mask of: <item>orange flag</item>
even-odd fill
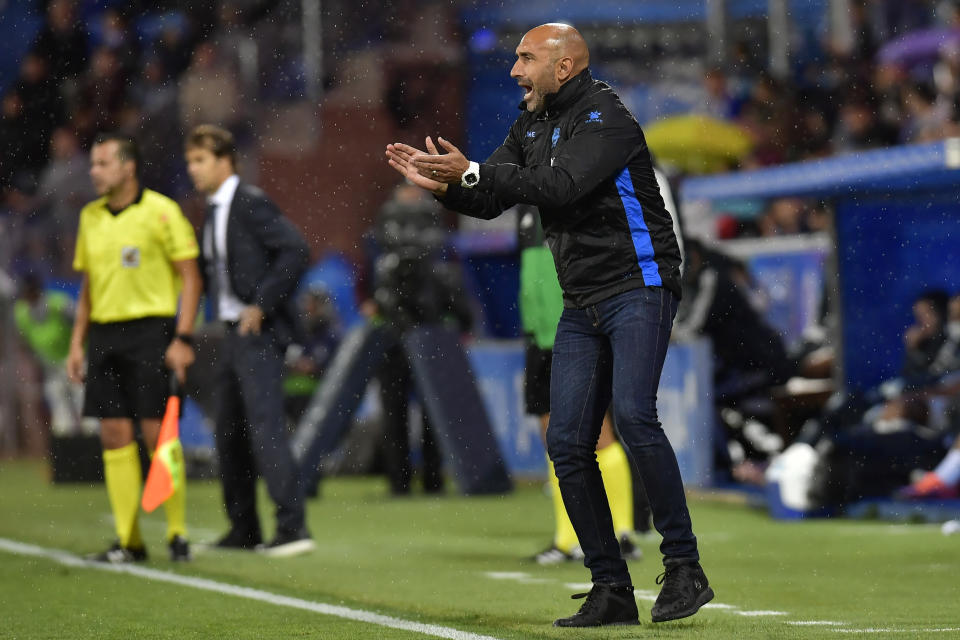
[[[178,472],[183,464],[183,452],[179,437],[179,425],[180,399],[177,395],[171,395],[168,400],[156,447],[143,492],[141,504],[145,511],[151,512],[171,496],[178,487],[184,474]]]

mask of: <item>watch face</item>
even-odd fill
[[[464,178],[464,179],[466,183],[471,185],[475,184],[478,180],[478,176],[474,174],[470,173],[472,174],[467,174]]]

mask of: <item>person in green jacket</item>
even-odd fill
[[[527,413],[539,417],[541,434],[545,441],[549,417],[550,378],[553,343],[563,306],[562,294],[552,254],[546,245],[537,209],[531,206],[518,206],[518,246],[520,250],[520,283],[519,306],[522,327],[526,338],[524,399]],[[620,541],[621,552],[625,559],[637,559],[642,555],[629,536],[634,528],[632,478],[629,463],[623,448],[617,438],[608,412],[604,420],[597,446],[597,457],[610,506],[614,527]],[[548,456],[548,473],[554,512],[555,529],[552,544],[533,557],[538,564],[552,564],[582,559],[577,536],[566,512],[559,490],[559,482]]]
[[[21,337],[42,366],[44,395],[49,409],[51,431],[54,436],[66,436],[75,435],[82,431],[83,426],[94,427],[88,433],[95,433],[95,424],[86,424],[81,415],[83,396],[83,386],[71,382],[66,375],[65,362],[68,353],[72,328],[74,303],[71,297],[63,291],[44,288],[42,279],[35,274],[27,274],[22,281],[20,297],[14,302],[14,320]]]

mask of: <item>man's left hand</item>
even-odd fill
[[[243,308],[239,316],[239,320],[237,329],[237,333],[242,336],[250,334],[259,336],[264,316],[262,309],[255,305],[251,305]]]
[[[412,158],[412,163],[421,176],[446,184],[460,184],[463,173],[469,168],[469,160],[453,144],[441,137],[437,139],[440,145],[447,153],[440,155],[431,138],[427,136],[426,145],[429,153],[415,153]]]

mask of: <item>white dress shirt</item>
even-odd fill
[[[207,233],[204,248],[205,257],[209,260],[214,260],[214,252],[211,243],[215,241],[216,253],[216,260],[215,269],[218,287],[218,319],[225,321],[238,321],[242,309],[246,306],[236,295],[231,286],[227,271],[227,229],[231,204],[239,183],[239,177],[234,174],[225,180],[218,189],[207,201],[214,206],[213,219],[213,234]]]

